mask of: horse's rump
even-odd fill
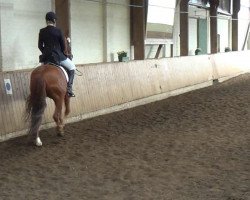
[[[63,135],[63,129],[64,125],[63,118],[64,117],[62,112],[63,104],[65,105],[65,115],[69,114],[70,110],[70,106],[69,105],[70,101],[67,92],[67,81],[63,71],[59,67],[47,64],[48,65],[42,65],[34,69],[31,74],[30,79],[30,94],[26,102],[26,119],[31,118],[30,130],[29,131],[30,135],[34,137],[35,144],[38,146],[42,145],[39,135],[39,128],[42,122],[42,117],[44,113],[46,106],[46,97],[50,98],[54,101],[55,105],[55,110],[53,116],[53,118],[56,123],[59,137]]]
[[[28,120],[31,116],[31,124],[29,132],[30,133],[34,132],[34,130],[38,130],[42,120],[42,116],[46,107],[46,88],[45,81],[42,76],[39,75],[39,73],[34,73],[34,70],[31,74],[30,85],[30,94],[27,100],[26,101],[26,120]]]
[[[36,82],[43,81],[44,81],[46,86],[46,95],[51,98],[53,99],[53,95],[61,93],[61,94],[64,93],[66,94],[67,88],[67,79],[64,73],[60,67],[48,64],[44,65],[42,65],[38,67],[32,72],[31,77],[31,82],[34,81],[38,81]],[[57,92],[55,94],[55,91],[59,91]]]
[[[57,98],[62,98],[66,95],[67,87],[66,77],[60,68],[52,65],[41,65],[33,70],[30,77],[30,94],[27,100],[26,101],[26,118],[27,120],[30,116],[30,115],[34,116],[38,116],[43,114],[44,110],[46,107],[46,97],[48,97],[54,100]]]

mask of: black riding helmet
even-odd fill
[[[55,21],[57,18],[55,13],[53,12],[48,12],[45,17],[46,21],[50,21],[55,22]]]

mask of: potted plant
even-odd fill
[[[195,55],[200,55],[202,53],[202,49],[201,48],[197,48],[195,51]]]
[[[225,47],[225,52],[230,52],[231,51],[230,47]]]
[[[118,53],[117,51],[118,57],[119,62],[121,62],[125,59],[122,58],[127,58],[127,52],[123,51],[119,51]]]

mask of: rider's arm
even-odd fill
[[[60,32],[60,36],[59,40],[62,52],[64,53],[65,51],[65,47],[64,38],[61,30]]]
[[[38,47],[43,54],[44,47],[43,42],[41,36],[41,32],[39,32],[38,46]]]

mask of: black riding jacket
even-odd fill
[[[51,55],[52,52],[56,52],[59,56],[60,61],[62,61],[66,59],[67,58],[64,54],[65,47],[64,38],[62,32],[59,28],[52,26],[48,25],[47,27],[40,29],[38,43],[38,47],[42,53],[45,57]]]

